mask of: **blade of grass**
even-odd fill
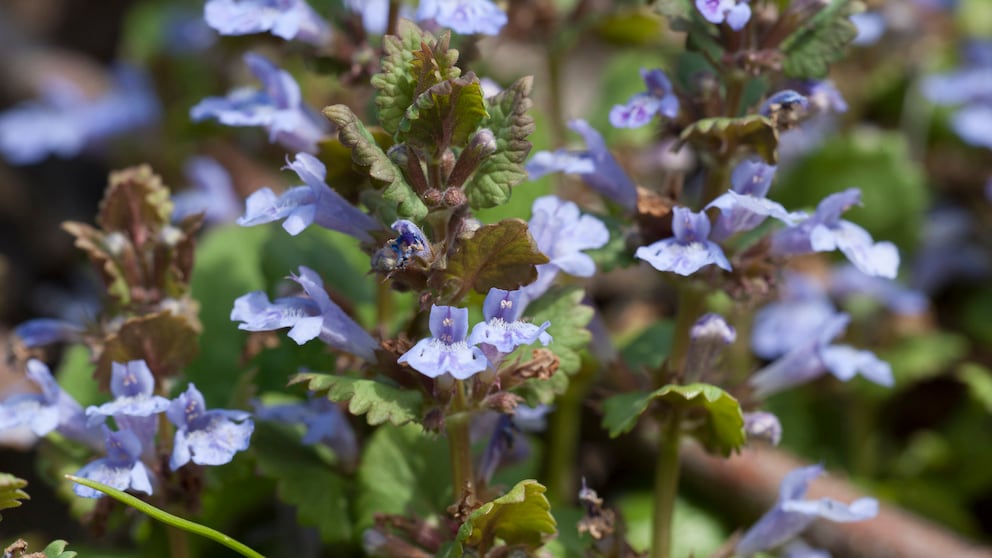
[[[128,505],[163,523],[207,538],[224,545],[249,558],[265,558],[261,554],[236,540],[218,531],[163,511],[129,494],[95,481],[67,474],[66,478],[74,482],[101,492],[124,504]]]

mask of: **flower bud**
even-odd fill
[[[464,192],[458,188],[449,188],[443,192],[443,198],[442,202],[443,206],[450,208],[459,207],[467,203],[467,198]]]
[[[490,129],[483,128],[474,134],[470,139],[468,144],[461,153],[449,176],[447,183],[449,187],[458,187],[462,186],[483,161],[494,153],[498,147],[494,133]]]

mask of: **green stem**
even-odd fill
[[[691,328],[703,312],[706,292],[690,283],[679,284],[678,293],[679,306],[677,310],[672,352],[669,358],[667,370],[670,373],[679,373],[683,370],[691,340],[690,338]],[[671,378],[663,376],[657,379],[659,387],[668,383]]]
[[[718,153],[714,153],[712,163],[708,165],[708,170],[703,190],[703,199],[701,200],[700,207],[704,207],[727,190],[730,186],[730,178],[731,172],[729,155]]]
[[[66,479],[101,492],[126,505],[130,506],[171,527],[199,535],[219,543],[249,558],[264,558],[263,555],[234,539],[220,532],[210,528],[171,514],[155,507],[129,494],[98,482],[72,475],[65,475]]]
[[[376,318],[377,322],[376,326],[382,339],[386,339],[389,333],[393,316],[393,298],[391,285],[387,282],[381,281],[377,283],[376,302]]]
[[[651,558],[668,558],[671,553],[672,531],[675,503],[678,490],[680,468],[679,455],[681,415],[675,410],[670,418],[666,428],[662,428],[658,459],[655,472],[653,530],[651,550]]]
[[[473,482],[473,466],[471,452],[470,427],[470,414],[467,410],[467,405],[464,381],[455,379],[455,392],[452,404],[452,413],[446,418],[445,427],[448,438],[452,475],[453,500],[455,504],[460,502],[465,492],[472,490]]]

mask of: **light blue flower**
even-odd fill
[[[861,498],[847,505],[829,498],[810,500],[803,499],[811,481],[823,473],[823,467],[818,464],[794,470],[787,474],[781,483],[778,501],[762,518],[746,532],[735,547],[735,551],[738,555],[746,557],[751,556],[758,552],[778,547],[797,536],[819,517],[837,522],[855,522],[874,518],[878,512],[878,501],[872,498]]]
[[[776,446],[780,443],[782,434],[782,427],[780,421],[773,413],[758,411],[756,412],[747,412],[743,413],[744,423],[744,429],[749,440],[754,439],[761,439],[766,440],[774,446]]]
[[[152,494],[152,487],[148,471],[140,459],[142,452],[142,445],[137,435],[127,429],[114,432],[103,426],[107,456],[88,463],[74,475],[104,484],[116,489],[124,491],[129,489],[147,494]],[[99,498],[105,495],[101,492],[79,484],[74,484],[73,489],[78,496],[89,498]]]
[[[480,348],[468,344],[465,339],[468,328],[468,309],[436,305],[431,308],[429,326],[432,337],[423,339],[398,359],[398,363],[405,363],[415,370],[431,378],[435,378],[449,372],[455,379],[464,380],[487,368],[489,362]]]
[[[112,362],[110,387],[115,399],[101,405],[88,407],[85,413],[88,418],[88,426],[102,425],[106,418],[113,417],[119,429],[132,431],[137,437],[146,451],[151,451],[158,425],[157,414],[167,410],[170,401],[163,397],[154,395],[155,381],[151,371],[144,360],[136,360],[125,363]]]
[[[637,249],[635,253],[635,257],[646,261],[659,271],[669,271],[684,276],[688,276],[705,266],[713,264],[727,271],[731,270],[730,264],[719,245],[709,240],[710,222],[705,213],[693,213],[690,209],[676,206],[673,210],[672,228],[674,236]]]
[[[791,273],[786,275],[784,291],[786,295],[783,299],[765,305],[756,313],[752,327],[751,338],[751,348],[754,353],[763,359],[775,359],[785,354],[816,334],[837,313],[835,308],[821,287],[805,275]]]
[[[306,402],[301,402],[269,406],[256,404],[255,409],[255,418],[259,420],[305,425],[306,430],[302,440],[303,444],[310,445],[321,443],[330,447],[341,462],[349,466],[356,464],[359,456],[357,440],[353,429],[339,406],[325,397],[315,395],[310,393]]]
[[[285,167],[294,171],[306,184],[288,189],[278,196],[270,188],[261,188],[248,197],[244,216],[237,219],[237,223],[242,226],[252,226],[284,219],[283,228],[290,234],[295,236],[314,223],[326,228],[347,234],[363,242],[372,242],[369,232],[382,228],[377,221],[351,204],[325,183],[326,167],[316,158],[306,153],[297,153],[296,158]]]
[[[704,18],[712,23],[718,24],[725,21],[730,27],[736,31],[741,30],[751,18],[751,10],[749,5],[746,0],[739,3],[735,0],[696,0],[695,5]]]
[[[908,289],[894,280],[865,274],[852,265],[843,265],[833,270],[830,275],[829,290],[832,296],[844,299],[852,298],[861,296],[870,298],[879,302],[893,312],[902,315],[917,315],[922,313],[927,309],[929,302],[925,294],[919,291]]]
[[[736,330],[725,321],[722,316],[714,313],[707,313],[699,318],[690,329],[690,342],[685,361],[683,373],[687,382],[708,381],[712,378],[715,371],[717,362],[726,347],[734,342],[736,338]]]
[[[263,83],[263,90],[248,87],[233,90],[225,97],[208,97],[190,109],[190,116],[194,122],[212,118],[227,126],[262,126],[269,132],[269,142],[277,142],[291,152],[317,153],[317,143],[324,138],[329,128],[328,124],[303,104],[299,86],[290,74],[280,69],[262,56],[252,53],[246,53],[244,59],[250,70]]]
[[[30,348],[42,346],[58,342],[72,341],[79,339],[84,330],[81,326],[65,320],[46,318],[39,318],[26,321],[16,326],[14,333],[26,347]]]
[[[535,180],[551,172],[562,172],[579,174],[588,185],[605,197],[615,202],[628,211],[636,210],[637,198],[636,186],[609,151],[602,136],[583,119],[575,119],[568,124],[571,129],[583,136],[587,146],[586,151],[574,152],[561,149],[553,153],[543,152],[536,153],[525,166],[531,179]]]
[[[222,35],[244,35],[268,32],[285,40],[298,40],[318,46],[326,45],[331,40],[331,28],[304,0],[207,0],[204,10],[204,18],[209,26]]]
[[[458,33],[465,34],[471,34],[478,33],[488,35],[498,35],[501,29],[508,21],[507,15],[497,6],[489,0],[420,0],[416,16],[419,21],[432,20],[436,21],[438,25],[449,28]]]
[[[856,349],[846,345],[830,345],[831,341],[843,332],[850,320],[848,314],[838,313],[823,323],[813,335],[770,364],[758,371],[750,378],[749,383],[758,397],[767,397],[782,390],[811,381],[828,372],[842,381],[848,381],[859,373],[873,383],[890,388],[894,382],[890,365],[879,359],[870,351]]]
[[[649,70],[641,68],[640,73],[647,87],[647,91],[633,96],[623,105],[614,105],[609,114],[610,124],[617,128],[637,128],[648,124],[657,113],[669,119],[675,118],[679,109],[679,101],[673,90],[672,85],[666,74],[661,69]]]
[[[133,68],[122,66],[115,70],[110,88],[97,98],[88,98],[73,82],[60,78],[51,78],[43,83],[42,99],[23,103],[0,113],[0,154],[14,165],[38,163],[50,155],[71,157],[110,138],[150,125],[158,120],[160,113],[159,104],[147,75]]]
[[[539,251],[549,258],[550,262],[537,266],[538,278],[532,283],[521,288],[523,295],[519,304],[524,307],[547,291],[559,271],[580,277],[591,277],[596,271],[595,261],[582,251],[603,247],[609,240],[609,231],[599,219],[589,215],[581,215],[578,206],[572,202],[563,200],[555,196],[543,196],[535,200],[532,206],[532,216],[529,222],[529,231],[534,239]]]
[[[249,293],[236,299],[231,314],[231,321],[240,321],[239,329],[250,331],[269,331],[290,326],[289,335],[298,345],[319,337],[321,341],[336,349],[353,354],[367,360],[373,360],[378,344],[367,332],[330,299],[318,274],[310,268],[299,266],[300,274],[291,276],[304,290],[307,296],[284,297],[271,302],[262,290]]]
[[[211,157],[199,156],[188,160],[184,166],[184,173],[192,188],[173,194],[173,213],[171,219],[175,222],[193,214],[204,213],[204,218],[207,223],[217,224],[234,221],[241,213],[240,200],[234,189],[231,176],[221,164]]]
[[[63,391],[45,364],[37,359],[30,359],[27,363],[27,378],[41,389],[41,393],[28,393],[13,395],[0,403],[0,431],[24,425],[28,426],[35,435],[41,437],[55,430],[68,438],[92,445],[98,445],[101,438],[99,431],[88,427],[81,407],[70,395]]]
[[[531,344],[539,340],[545,347],[553,340],[546,331],[551,322],[546,321],[540,326],[520,320],[523,308],[520,302],[522,291],[508,291],[492,287],[487,295],[483,307],[484,321],[475,325],[467,340],[468,345],[484,344],[495,348],[497,352],[505,355],[512,352],[518,346]],[[492,362],[492,355],[487,354]]]
[[[840,219],[840,214],[860,202],[860,190],[853,188],[828,196],[821,201],[814,215],[808,216],[799,223],[777,232],[772,238],[772,253],[783,255],[839,250],[862,272],[871,275],[889,278],[894,278],[898,272],[899,254],[895,246],[889,242],[881,242],[875,243],[869,233],[856,224]]]
[[[863,46],[869,46],[877,43],[884,34],[887,26],[883,13],[867,11],[853,14],[849,17],[850,21],[854,24],[857,29],[857,35],[852,41],[852,45]]]
[[[206,410],[203,396],[191,382],[186,391],[170,403],[166,414],[171,423],[176,426],[173,450],[170,460],[170,468],[174,471],[191,460],[199,465],[222,465],[230,462],[235,454],[248,448],[254,425],[248,412],[232,410]]]

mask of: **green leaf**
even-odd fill
[[[90,479],[68,474],[64,478],[76,483],[96,490],[165,524],[215,541],[249,558],[263,558],[262,555],[236,540],[220,532],[205,526],[171,514],[155,507],[148,503],[130,494]]]
[[[192,293],[201,303],[201,317],[203,328],[200,341],[201,352],[185,371],[187,378],[195,383],[211,406],[225,406],[230,404],[231,386],[237,384],[244,372],[237,364],[242,358],[246,335],[229,319],[234,300],[242,294],[267,288],[261,267],[265,244],[271,235],[285,233],[276,227],[242,227],[233,225],[208,229],[200,240],[191,283]],[[293,270],[285,268],[283,275]],[[239,250],[232,250],[231,246],[237,246]],[[285,373],[280,385],[284,385]]]
[[[355,503],[357,518],[357,529],[363,529],[373,525],[375,513],[400,514],[426,519],[432,516],[443,517],[450,502],[450,464],[446,439],[426,434],[421,428],[411,425],[396,427],[385,425],[375,430],[366,446],[358,472],[359,493]]]
[[[968,387],[968,390],[974,400],[980,403],[987,413],[992,414],[992,370],[989,369],[979,364],[970,362],[962,365],[957,372],[957,378]]]
[[[859,0],[833,0],[829,5],[783,41],[780,48],[785,57],[783,64],[784,73],[789,77],[799,79],[822,79],[826,77],[829,69],[829,64],[840,59],[845,55],[846,47],[857,36],[857,29],[848,17],[864,10],[864,6]]]
[[[547,347],[560,358],[558,376],[562,373],[569,375],[577,373],[581,365],[580,351],[588,345],[592,336],[586,327],[594,316],[594,310],[589,306],[581,303],[586,293],[581,287],[571,286],[553,289],[528,305],[525,314],[533,323],[540,324],[546,321],[550,321],[548,332],[553,338],[553,342]]]
[[[30,498],[27,493],[22,490],[27,484],[27,482],[10,474],[4,473],[0,473],[0,510],[18,507],[21,505],[21,500],[26,500]]]
[[[625,393],[608,398],[603,404],[604,413],[603,426],[608,429],[612,438],[632,429],[641,415],[646,411],[652,402],[659,401],[679,410],[686,419],[683,423],[692,425],[687,432],[698,439],[709,451],[727,456],[745,444],[744,420],[739,403],[725,391],[716,386],[700,383],[685,385],[668,385],[652,392]]]
[[[778,132],[770,119],[760,115],[750,115],[736,118],[720,117],[702,119],[685,128],[680,135],[681,142],[687,142],[709,152],[731,154],[739,147],[745,146],[750,148],[770,164],[777,164]]]
[[[674,322],[670,320],[656,322],[645,328],[621,348],[621,356],[625,363],[633,370],[657,370],[671,351],[674,334]]]
[[[301,524],[317,527],[324,542],[329,544],[350,541],[353,533],[349,507],[348,480],[332,470],[329,463],[320,457],[315,450],[287,437],[283,431],[263,424],[258,424],[252,438],[252,445],[259,468],[264,475],[275,480],[280,500],[297,508],[298,519]]]
[[[378,90],[375,101],[378,109],[380,122],[389,133],[396,134],[402,119],[419,94],[436,84],[460,76],[460,69],[454,65],[458,57],[458,52],[448,48],[450,35],[446,33],[436,40],[430,33],[423,31],[409,20],[400,19],[396,36],[385,36],[383,42],[385,54],[381,64],[381,72],[372,77],[371,83]]]
[[[491,288],[515,290],[534,281],[537,277],[536,265],[548,263],[548,258],[539,251],[534,240],[530,235],[527,223],[519,219],[506,219],[498,223],[482,226],[470,238],[460,239],[454,253],[448,257],[447,268],[435,270],[429,278],[431,286],[441,292],[442,299],[458,300],[472,289],[486,295]]]
[[[348,411],[355,416],[365,415],[369,425],[378,425],[386,422],[398,426],[411,422],[418,422],[422,415],[422,396],[420,392],[394,387],[378,381],[326,374],[310,373],[302,373],[294,376],[289,383],[307,382],[309,390],[317,392],[327,391],[327,398],[336,402],[348,402]]]
[[[382,220],[389,221],[395,216],[420,221],[427,213],[427,208],[416,193],[406,181],[400,168],[395,165],[378,145],[374,137],[347,105],[326,106],[322,113],[338,127],[340,140],[342,144],[352,150],[352,161],[355,166],[370,177],[376,187],[383,188],[381,196],[395,208],[395,215],[379,215]],[[380,213],[385,208],[377,208]]]
[[[489,116],[481,122],[480,126],[491,130],[496,138],[497,150],[484,160],[464,189],[472,208],[477,209],[493,207],[506,203],[510,197],[512,188],[528,177],[523,165],[532,147],[527,138],[535,129],[534,119],[528,113],[533,104],[530,98],[533,78],[528,76],[520,79],[492,98],[487,100]]]
[[[473,511],[459,529],[457,540],[466,546],[476,549],[480,555],[485,555],[494,545],[498,537],[507,547],[521,547],[529,551],[537,550],[558,532],[556,522],[550,511],[550,504],[545,495],[546,488],[535,480],[523,480],[502,496],[485,504]]]
[[[612,396],[603,401],[603,427],[607,429],[611,437],[616,437],[631,430],[636,424],[638,419],[647,409],[654,398],[654,392],[629,392]]]
[[[431,87],[419,95],[407,110],[399,125],[405,141],[410,145],[422,148],[428,152],[439,156],[448,147],[465,147],[470,136],[488,115],[480,83],[474,74],[470,73],[462,77],[446,80]]]
[[[76,558],[77,553],[73,551],[66,551],[65,549],[68,544],[65,540],[55,540],[48,545],[43,551],[45,558]]]

